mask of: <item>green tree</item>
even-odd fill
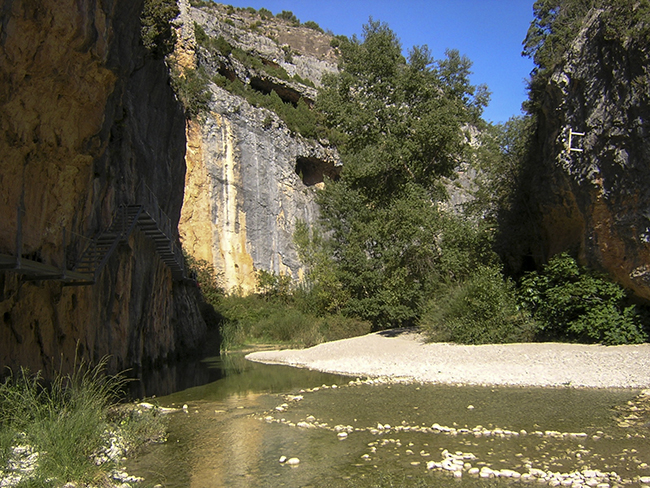
[[[447,275],[442,256],[446,243],[442,228],[451,225],[451,219],[439,211],[438,202],[446,197],[439,180],[441,176],[450,176],[467,149],[462,126],[476,121],[486,100],[484,90],[477,91],[468,81],[470,62],[455,51],[448,51],[446,60],[434,61],[427,46],[411,48],[407,59],[403,56],[400,41],[387,25],[372,20],[363,28],[363,40],[341,38],[339,45],[341,55],[340,74],[327,76],[316,103],[344,159],[342,178],[337,182],[329,182],[319,196],[324,228],[332,238],[333,269],[344,291],[343,312],[372,321],[376,328],[410,324],[417,320],[426,297],[433,291],[436,281]]]
[[[323,29],[319,26],[319,24],[314,21],[310,21],[303,22],[303,26],[319,32],[324,33]]]
[[[284,10],[283,11],[277,14],[276,17],[287,21],[296,26],[300,25],[300,21],[299,20],[292,11],[288,11]]]
[[[519,307],[517,303],[514,283],[503,276],[495,266],[480,266],[474,270],[469,278],[459,283],[452,284],[429,302],[420,324],[431,341],[476,344],[531,341],[534,336],[534,328],[527,312]]]

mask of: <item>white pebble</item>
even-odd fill
[[[289,465],[294,465],[294,466],[299,464],[300,462],[299,458],[293,457],[295,458],[290,458],[285,462]]]

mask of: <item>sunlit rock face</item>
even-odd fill
[[[88,241],[109,226],[120,204],[136,203],[136,188],[148,187],[176,229],[180,213],[185,172],[185,117],[170,87],[165,61],[151,58],[141,44],[139,19],[143,1],[96,2],[91,0],[63,3],[53,0],[34,2],[17,1],[5,3],[1,11],[0,61],[0,254],[12,255],[16,253],[17,209],[22,208],[22,256],[36,261],[71,268]],[[111,371],[157,362],[186,352],[199,344],[207,326],[198,312],[196,288],[174,281],[168,267],[161,261],[151,240],[138,231],[117,248],[94,286],[64,286],[59,280],[27,281],[18,273],[0,270],[0,366],[26,366],[33,370],[70,369],[76,355],[93,362],[109,354]],[[66,231],[66,252],[63,256],[63,227]]]
[[[210,84],[213,99],[206,115],[188,126],[186,187],[180,227],[184,249],[195,258],[212,263],[226,291],[255,292],[257,270],[264,270],[300,279],[303,272],[293,241],[293,234],[297,220],[314,223],[319,215],[315,200],[316,190],[326,178],[337,178],[340,164],[337,152],[325,142],[306,139],[290,131],[282,120],[272,111],[251,105],[242,97],[234,95],[214,84]],[[241,49],[267,66],[281,67],[289,75],[311,80],[317,87],[324,73],[336,71],[335,58],[329,43],[330,37],[310,29],[293,27],[276,19],[267,21],[254,31],[247,27],[258,18],[244,11],[227,11],[226,7],[216,5],[207,9],[186,8],[182,14],[185,51],[195,50],[194,62],[212,77],[216,74],[235,79],[262,93],[276,92],[285,103],[296,103],[301,97],[310,105],[316,97],[316,88],[299,82],[275,77],[260,69],[244,65],[234,57],[208,51],[197,46],[193,38],[194,22],[200,24],[208,35],[214,38],[223,37],[232,47]],[[290,59],[286,53],[289,49],[292,53]]]
[[[272,112],[252,107],[242,99],[213,85],[214,101],[202,124],[191,124],[188,139],[188,169],[185,199],[180,226],[185,250],[195,257],[213,264],[227,290],[237,289],[245,293],[254,292],[256,284],[255,271],[261,269],[300,278],[302,270],[293,241],[293,234],[297,220],[313,223],[318,219],[318,209],[314,193],[325,177],[335,177],[339,158],[334,150],[292,134]]]
[[[541,148],[537,168],[533,173],[532,187],[532,206],[540,233],[539,247],[532,252],[542,261],[557,253],[568,250],[574,253],[582,263],[604,271],[640,297],[650,299],[650,156],[650,99],[647,86],[650,81],[647,45],[632,41],[620,42],[607,39],[601,12],[594,10],[568,52],[562,65],[552,76],[546,90],[539,122],[537,146]],[[580,150],[569,150],[569,131],[585,135],[571,135],[571,148]]]

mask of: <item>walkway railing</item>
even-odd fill
[[[161,208],[155,195],[147,185],[141,184],[136,191],[136,204],[121,205],[116,212],[110,226],[96,238],[91,240],[75,234],[75,241],[78,246],[80,242],[87,241],[78,259],[73,259],[74,264],[70,270],[67,265],[69,260],[66,229],[62,229],[62,258],[60,266],[49,264],[23,257],[23,236],[22,221],[25,211],[18,205],[15,251],[14,255],[0,254],[0,270],[10,270],[24,275],[27,280],[54,280],[63,281],[65,285],[91,285],[97,281],[103,269],[120,242],[127,240],[136,227],[155,243],[157,253],[170,269],[175,280],[182,280],[186,277],[184,261],[181,249],[176,244],[171,221]]]

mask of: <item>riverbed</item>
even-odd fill
[[[167,443],[154,445],[128,463],[128,472],[145,478],[148,485],[159,484],[166,487],[277,487],[437,486],[478,487],[530,483],[549,486],[598,487],[650,485],[650,451],[649,430],[640,388],[598,388],[475,386],[459,386],[416,382],[397,383],[384,379],[334,375],[292,367],[252,363],[237,355],[208,360],[224,373],[220,380],[156,399],[160,405],[179,409],[170,416],[170,433]]]

